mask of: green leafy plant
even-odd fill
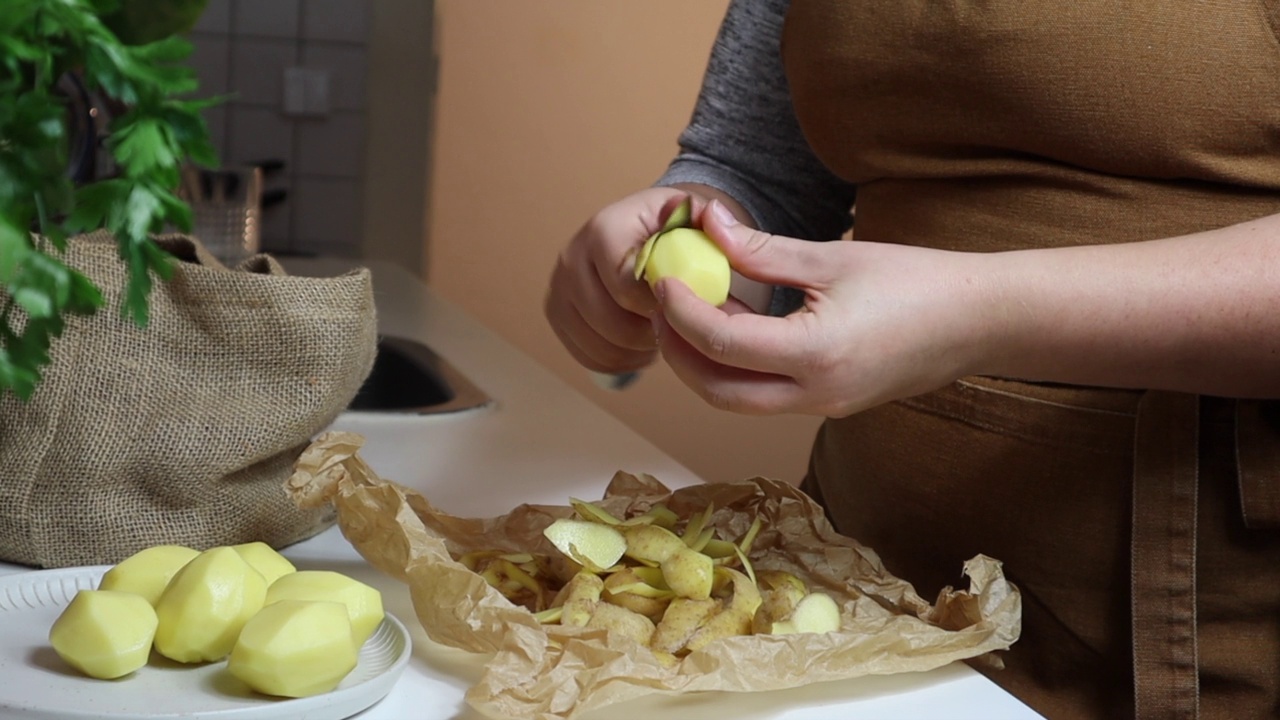
[[[106,228],[115,238],[129,273],[120,312],[141,326],[148,322],[148,298],[155,278],[170,276],[172,259],[150,239],[168,226],[190,231],[191,207],[175,193],[185,162],[214,167],[218,161],[199,111],[216,101],[189,98],[198,85],[193,72],[184,62],[193,48],[175,33],[188,29],[206,0],[151,0],[120,3],[115,0],[1,0],[0,5],[0,392],[30,398],[41,378],[41,369],[49,363],[51,342],[63,332],[67,316],[92,314],[104,304],[103,295],[91,280],[60,259],[70,235]],[[108,96],[126,110],[109,125],[106,145],[118,169],[114,175],[77,186],[68,174],[69,120],[66,98],[59,92],[59,79],[74,71],[88,89]],[[128,20],[141,4],[157,10],[151,17],[171,17],[168,28],[149,27],[131,37],[142,44],[126,44]]]

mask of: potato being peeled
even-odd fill
[[[661,230],[648,238],[636,256],[634,275],[637,280],[644,278],[652,288],[663,278],[674,277],[685,283],[700,298],[717,307],[725,303],[728,297],[731,279],[731,269],[727,258],[721,249],[703,231],[687,226],[691,215],[691,201],[688,197],[672,211]]]
[[[701,230],[690,228],[678,228],[658,235],[650,240],[651,244],[642,272],[644,278],[652,288],[662,278],[673,277],[685,283],[698,297],[715,306],[723,305],[728,298],[731,276],[729,261],[721,249]]]

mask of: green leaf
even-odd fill
[[[177,159],[169,145],[165,130],[155,119],[140,117],[131,124],[111,136],[113,153],[128,175],[139,177],[159,169],[173,168],[177,166]]]
[[[219,163],[200,112],[221,100],[190,98],[198,83],[188,61],[192,45],[174,31],[191,25],[206,0],[0,0],[0,391],[30,398],[41,378],[41,368],[49,364],[52,341],[64,331],[67,315],[93,313],[104,304],[103,293],[89,278],[65,264],[58,252],[66,249],[68,234],[105,229],[112,233],[127,271],[121,311],[140,325],[148,322],[148,299],[155,279],[171,277],[174,260],[149,238],[167,223],[190,228],[192,208],[174,193],[184,163],[214,167]],[[69,144],[65,100],[55,88],[63,72],[76,69],[89,89],[103,93],[130,110],[113,122],[107,142],[120,170],[119,176],[74,189],[67,175]],[[125,42],[116,32],[142,32]]]
[[[25,401],[30,399],[40,379],[39,370],[28,362],[17,360],[4,348],[0,348],[0,388],[10,388],[17,397]]]
[[[130,238],[145,238],[160,219],[161,202],[151,190],[143,185],[136,185],[133,189],[128,198],[125,209],[126,216],[125,231]]]
[[[70,287],[66,309],[70,312],[81,315],[91,315],[104,304],[104,299],[102,293],[92,282],[89,278],[77,271],[71,270],[69,275]]]
[[[30,242],[29,234],[19,229],[12,224],[7,217],[0,215],[0,283],[7,286],[13,281],[19,268],[33,251]]]
[[[47,318],[53,316],[56,308],[52,298],[45,293],[35,288],[25,287],[17,290],[13,293],[13,300],[32,318]]]

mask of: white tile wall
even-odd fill
[[[197,76],[201,97],[227,94],[229,84],[230,42],[225,34],[192,34],[189,39],[193,47],[190,60]]]
[[[332,249],[336,246],[357,245],[361,225],[362,199],[360,182],[353,178],[324,178],[301,176],[297,182],[293,212],[293,231],[295,238],[303,238],[306,242]]]
[[[262,215],[260,243],[264,248],[289,248],[291,244],[291,206],[293,198],[287,198],[284,204],[264,209]]]
[[[276,110],[243,106],[232,106],[230,113],[228,146],[224,155],[224,161],[235,164],[254,162],[272,158],[281,159],[290,164],[294,135],[293,123]]]
[[[304,66],[326,71],[330,76],[330,101],[332,109],[357,111],[365,109],[367,101],[368,50],[363,46],[323,41],[308,41],[303,45],[301,62]]]
[[[207,108],[201,112],[205,121],[210,139],[219,152],[220,159],[226,160],[224,150],[227,146],[229,109],[224,103]]]
[[[359,177],[363,169],[366,121],[361,114],[335,114],[326,119],[298,123],[298,172],[303,175],[317,175],[331,177]]]
[[[232,44],[230,80],[237,103],[280,108],[283,96],[283,76],[284,70],[297,64],[299,52],[296,42],[276,39],[236,38]]]
[[[195,47],[191,60],[201,82],[199,97],[230,94],[228,103],[204,111],[210,134],[226,167],[273,158],[285,161],[285,170],[267,179],[266,188],[284,188],[289,192],[283,205],[264,209],[262,235],[264,248],[270,251],[322,252],[350,256],[358,251],[362,223],[369,54],[371,0],[210,0],[190,37]],[[329,77],[329,112],[319,117],[286,115],[283,110],[285,68],[300,67],[324,71]]]
[[[368,35],[370,3],[365,0],[305,0],[302,12],[302,37],[313,40],[324,40],[365,43]]]
[[[293,39],[299,37],[300,21],[300,0],[234,0],[232,15],[233,19],[233,30],[237,35]]]
[[[193,27],[193,32],[205,32],[226,34],[230,32],[231,0],[208,0],[205,9]]]

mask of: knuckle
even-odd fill
[[[754,258],[767,256],[770,250],[773,235],[764,231],[752,229],[747,235],[743,243],[743,251],[746,256]]]
[[[723,360],[730,356],[733,349],[733,342],[730,331],[721,328],[714,331],[707,337],[706,346],[706,353],[709,358],[718,361]]]
[[[739,411],[741,400],[736,396],[727,392],[722,388],[712,387],[703,388],[702,395],[705,402],[713,408],[718,410],[730,412],[735,412]]]

